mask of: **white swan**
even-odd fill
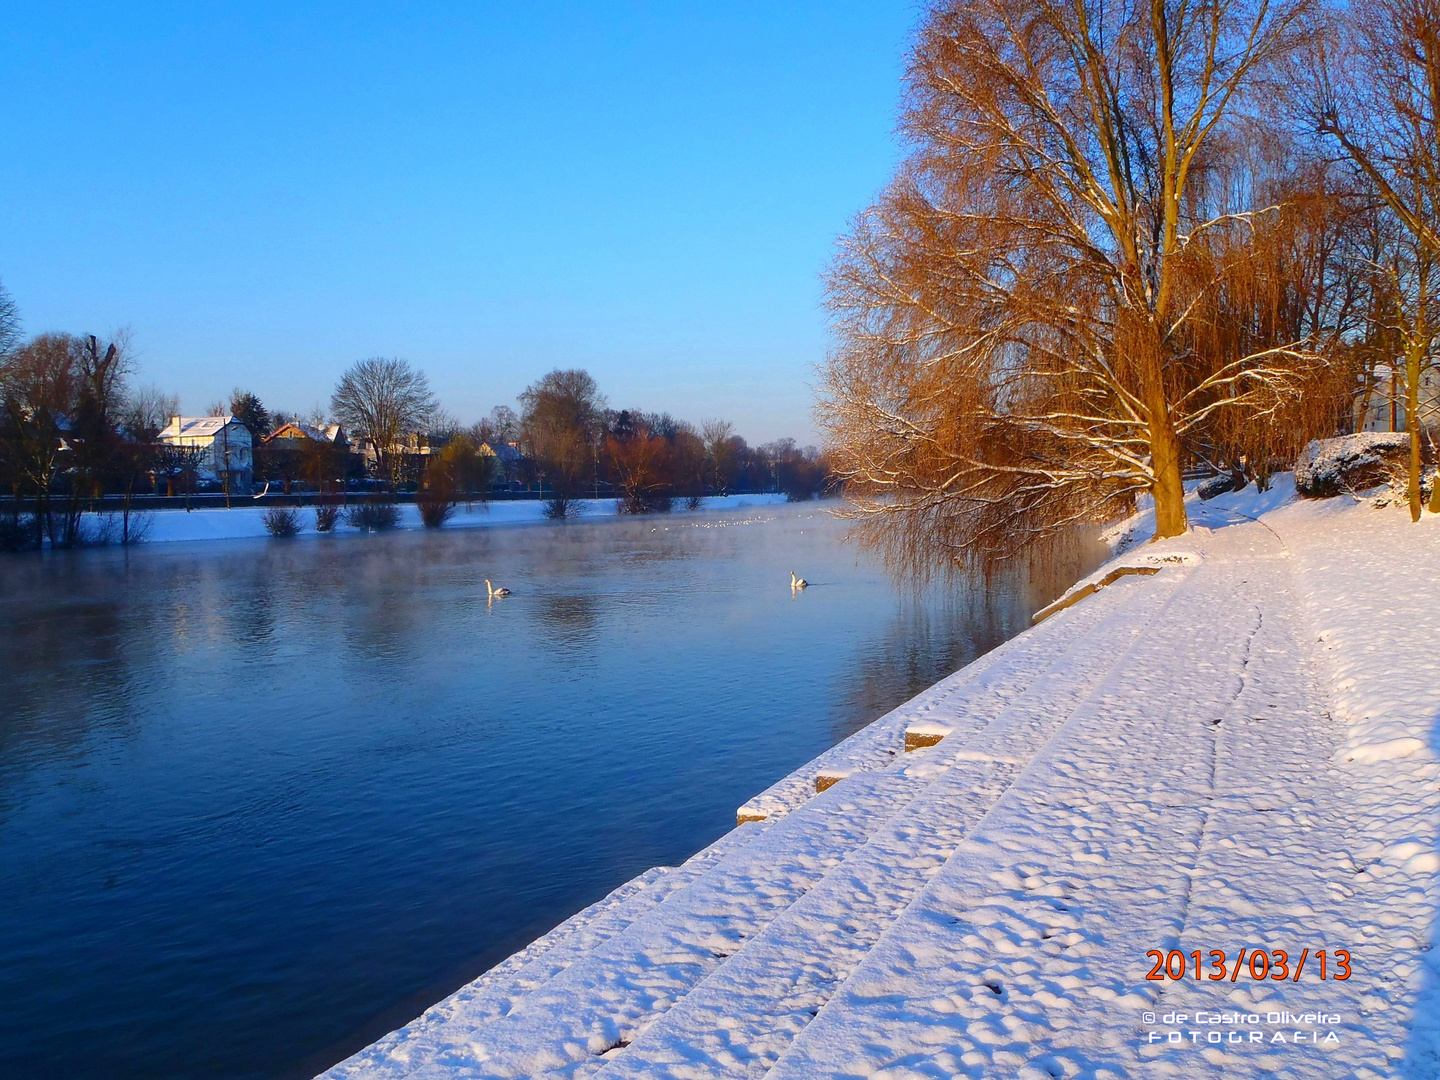
[[[791,584],[792,590],[806,589],[809,584],[805,579],[797,577],[792,569],[791,576]]]
[[[488,598],[490,599],[507,597],[511,595],[511,590],[507,588],[503,587],[497,589],[492,586],[491,581],[488,577],[485,581],[487,586]]]

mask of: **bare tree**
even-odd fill
[[[513,409],[503,405],[494,407],[488,416],[477,422],[471,429],[471,437],[477,443],[487,443],[492,446],[517,442],[521,435],[521,425],[520,418]]]
[[[104,484],[116,475],[122,442],[119,427],[125,394],[127,364],[124,334],[104,345],[95,337],[47,333],[0,357],[0,400],[3,404],[4,455],[35,499],[37,529],[43,529],[53,547],[78,543],[83,500],[102,493]],[[65,496],[57,519],[54,502],[57,491]]]
[[[154,442],[160,432],[179,411],[179,396],[166,393],[154,384],[131,390],[121,408],[121,423],[127,435],[135,441]]]
[[[847,236],[829,282],[840,342],[826,368],[819,411],[833,466],[854,493],[870,539],[891,552],[966,559],[996,559],[1073,523],[1116,512],[1144,490],[1155,496],[1157,536],[1176,535],[1186,528],[1182,481],[1184,458],[1226,410],[1258,421],[1296,398],[1322,363],[1316,341],[1287,337],[1291,325],[1263,308],[1288,299],[1249,266],[1252,232],[1285,212],[1260,177],[1222,173],[1255,136],[1241,108],[1259,75],[1297,48],[1307,0],[1157,0],[1149,5],[1097,4],[1090,0],[950,0],[928,12],[910,60],[902,123],[912,149],[891,186]],[[1224,275],[1240,270],[1253,332],[1228,336],[1215,318],[1226,309]]]
[[[568,516],[597,468],[605,401],[592,377],[582,369],[555,369],[530,386],[519,397],[522,407],[521,440],[553,491],[546,511],[556,517]]]
[[[1393,309],[1376,320],[1393,328],[1403,361],[1407,427],[1410,434],[1408,497],[1412,520],[1420,520],[1422,433],[1420,387],[1423,369],[1433,364],[1440,317],[1436,296],[1440,289],[1440,109],[1440,3],[1435,0],[1369,0],[1337,10],[1330,34],[1320,36],[1308,70],[1314,73],[1312,106],[1318,131],[1346,154],[1404,229],[1405,242],[1392,246],[1381,267],[1389,280]],[[1392,361],[1391,387],[1394,394],[1398,380]]]
[[[21,341],[21,325],[18,309],[8,291],[0,280],[0,357],[7,356]]]
[[[396,482],[395,458],[401,433],[417,430],[439,406],[424,374],[402,359],[371,358],[357,363],[343,374],[332,396],[331,411],[352,437],[359,436],[369,439],[374,448],[381,474],[393,490]]]
[[[701,432],[711,473],[711,483],[720,494],[727,494],[736,466],[737,448],[734,439],[734,428],[732,423],[719,419],[703,421]]]

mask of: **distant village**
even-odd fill
[[[127,341],[51,333],[22,342],[13,330],[0,342],[0,549],[16,550],[138,540],[131,515],[140,511],[238,505],[317,506],[317,529],[331,527],[339,514],[325,505],[374,504],[362,524],[383,527],[395,517],[381,505],[414,501],[425,524],[439,526],[459,501],[524,498],[543,499],[547,516],[561,519],[580,512],[586,499],[615,498],[622,513],[666,512],[677,503],[736,492],[781,492],[794,499],[810,499],[830,489],[829,474],[821,453],[787,438],[752,447],[727,421],[712,418],[697,426],[663,413],[612,407],[587,371],[556,369],[527,386],[514,408],[499,405],[478,421],[463,425],[442,407],[422,370],[399,358],[374,358],[351,365],[334,387],[328,411],[305,416],[271,409],[253,392],[237,389],[196,416],[182,413],[174,396],[133,384]],[[282,536],[295,527],[293,514],[276,509],[272,532]],[[85,515],[115,517],[120,523],[99,536]]]

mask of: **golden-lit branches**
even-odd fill
[[[846,236],[828,282],[839,342],[826,367],[819,415],[837,473],[846,481],[866,538],[912,569],[934,559],[992,562],[1072,524],[1112,515],[1145,491],[1155,495],[1159,536],[1186,528],[1181,473],[1185,459],[1216,435],[1290,411],[1325,368],[1323,353],[1334,337],[1333,313],[1311,284],[1293,281],[1282,254],[1315,227],[1299,194],[1277,185],[1240,108],[1252,79],[1297,46],[1303,1],[1093,5],[1085,1],[970,0],[937,6],[923,23],[910,62],[902,122],[912,150],[890,186]]]

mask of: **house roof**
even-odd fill
[[[287,422],[265,437],[266,442],[277,439],[307,439],[318,442],[334,442],[344,434],[339,424],[317,426],[299,422]]]
[[[512,464],[517,463],[521,460],[521,456],[517,448],[507,443],[487,443],[482,443],[478,449],[481,455],[494,456],[506,464]]]
[[[159,439],[182,438],[213,437],[229,424],[238,422],[231,416],[182,417],[171,417],[170,423],[159,433]]]

